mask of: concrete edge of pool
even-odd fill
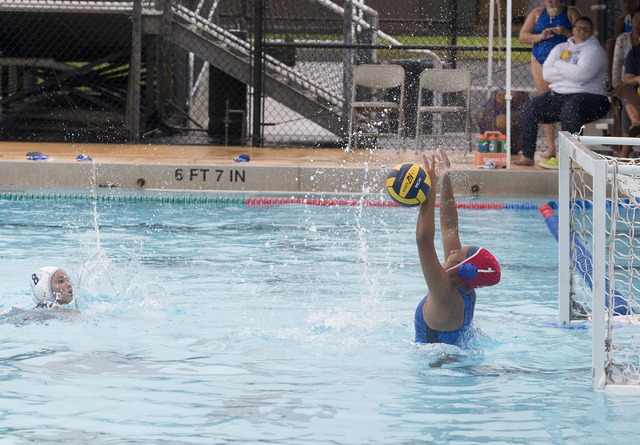
[[[362,151],[347,153],[339,149],[295,149],[222,147],[162,146],[158,147],[96,144],[53,144],[0,143],[0,184],[5,191],[13,187],[112,188],[127,190],[140,190],[247,192],[318,193],[376,194],[385,192],[385,182],[389,167],[404,162],[421,162],[420,154],[412,151]],[[538,168],[485,170],[474,168],[472,156],[453,152],[452,162],[457,178],[454,184],[456,194],[474,194],[488,196],[545,196],[558,195],[558,171],[549,171]],[[34,151],[48,154],[54,161],[27,161],[25,154]],[[233,158],[242,152],[251,155],[251,163],[233,163]],[[73,161],[78,154],[86,154],[93,158],[93,162]]]
[[[365,193],[374,194],[384,192],[388,168],[326,167],[271,166],[191,164],[175,165],[143,164],[64,163],[0,162],[0,183],[4,186],[58,187],[91,188],[95,187],[140,190],[209,191],[320,193]],[[455,190],[456,194],[474,194],[488,196],[542,196],[557,195],[558,185],[557,173],[551,172],[456,170]]]

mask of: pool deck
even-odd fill
[[[421,162],[421,155],[411,150],[359,150],[348,152],[342,149],[306,148],[271,148],[157,145],[0,142],[0,188],[41,187],[85,188],[98,187],[116,188],[126,190],[165,190],[269,193],[273,192],[296,193],[338,194],[383,193],[389,167],[405,162]],[[475,155],[453,152],[450,157],[456,174],[455,193],[495,196],[548,196],[557,194],[558,184],[557,171],[545,170],[539,167],[517,167],[490,170],[475,168]],[[41,152],[50,157],[48,161],[28,161],[27,152]],[[245,153],[252,159],[247,163],[234,162],[234,157]],[[74,160],[81,153],[92,158],[93,162],[83,162]],[[521,157],[513,156],[512,161]]]

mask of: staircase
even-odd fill
[[[251,86],[251,55],[253,47],[250,43],[240,39],[225,29],[198,15],[194,12],[180,5],[173,5],[170,38],[173,43],[194,54],[212,65],[244,83]],[[265,55],[264,94],[268,96],[322,127],[336,134],[342,134],[341,116],[343,104],[342,98],[307,79],[287,65],[268,55]]]

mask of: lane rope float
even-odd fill
[[[230,205],[261,206],[268,206],[292,204],[323,206],[357,206],[361,205],[365,207],[391,207],[404,208],[393,201],[389,200],[362,200],[335,198],[337,199],[288,198],[240,197],[164,196],[117,195],[109,194],[59,194],[55,193],[49,194],[39,193],[0,193],[0,200],[18,201],[35,200],[82,200],[124,203],[136,203],[145,202],[186,204],[199,203]],[[474,202],[456,202],[456,207],[460,209],[483,210],[537,210],[539,205],[531,203]],[[436,207],[439,207],[439,202],[436,202]]]

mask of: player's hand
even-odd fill
[[[443,177],[452,172],[451,164],[445,151],[441,146],[436,149],[434,147],[433,151],[435,159],[435,165],[434,167],[436,174],[439,178]]]
[[[435,153],[422,153],[424,168],[430,179],[432,188],[433,190],[438,180],[438,175],[436,169],[436,164]]]

